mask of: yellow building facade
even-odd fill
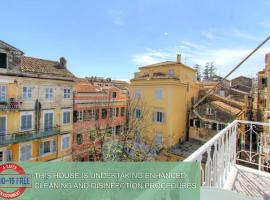
[[[178,143],[186,138],[187,128],[188,112],[194,100],[198,97],[199,86],[196,82],[196,70],[181,63],[181,59],[180,55],[177,55],[177,61],[173,62],[169,61],[142,67],[139,68],[139,72],[135,73],[135,77],[130,82],[130,96],[134,96],[134,98],[139,98],[145,104],[144,108],[148,110],[145,112],[150,114],[145,123],[149,125],[149,131],[142,131],[138,130],[141,138],[147,138],[153,142],[164,147],[169,147]]]
[[[0,161],[56,161],[61,160],[68,161],[72,160],[73,105],[74,75],[69,72],[66,67],[66,61],[63,57],[58,61],[51,61],[24,56],[24,53],[16,48],[0,40]]]

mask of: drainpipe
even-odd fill
[[[187,115],[186,128],[186,141],[189,141],[189,128],[190,114],[190,110],[187,111]]]

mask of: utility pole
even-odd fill
[[[221,86],[223,81],[228,77],[237,69],[244,63],[258,50],[267,42],[270,40],[270,36],[269,36],[261,43],[250,53],[238,64],[221,80],[219,81],[217,85],[208,91],[197,103],[192,106],[193,110],[202,102],[210,95],[215,91],[215,89]]]

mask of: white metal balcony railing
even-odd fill
[[[235,166],[237,166],[254,171],[259,175],[266,175],[267,179],[263,184],[266,182],[266,188],[270,189],[270,173],[265,173],[270,171],[270,151],[269,153],[270,146],[269,141],[270,137],[270,123],[265,123],[236,120],[216,135],[186,159],[184,160],[187,162],[200,162],[201,169],[201,185],[204,187],[211,187],[227,189],[233,190],[228,187],[228,183],[231,179],[231,175]],[[264,197],[264,189],[256,193],[257,197]],[[254,190],[258,185],[254,184],[245,188],[248,190]],[[249,178],[248,184],[254,180]],[[261,177],[259,180],[263,180]]]

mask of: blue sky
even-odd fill
[[[76,0],[68,0],[62,1],[58,0],[28,0],[22,1],[10,0],[1,2],[1,10],[0,15],[1,21],[0,38],[24,51],[25,55],[55,60],[62,56],[67,57],[69,69],[76,75],[81,77],[88,76],[101,76],[127,80],[131,78],[139,66],[167,60],[175,60],[177,52],[183,55],[182,61],[188,65],[192,66],[196,63],[202,65],[209,61],[215,61],[218,75],[224,75],[246,55],[253,48],[270,34],[270,0],[259,0],[255,1],[247,0],[228,0],[224,1],[210,0],[137,0],[132,1],[122,0],[100,0],[96,1]],[[250,61],[241,67],[233,76],[242,75],[253,76],[264,67],[264,54],[270,51],[270,43],[263,47]]]

